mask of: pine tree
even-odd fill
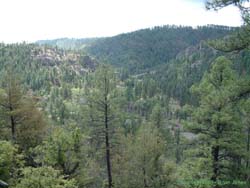
[[[235,109],[235,103],[233,103],[233,97],[236,92],[234,92],[237,87],[236,75],[230,67],[232,63],[224,57],[220,57],[215,60],[209,73],[205,74],[200,84],[192,87],[192,91],[198,95],[200,100],[198,107],[193,110],[192,117],[193,123],[189,124],[189,129],[194,133],[199,135],[199,140],[198,142],[202,144],[202,148],[211,152],[211,166],[212,173],[211,180],[215,183],[220,180],[239,178],[240,176],[240,165],[237,161],[241,159],[243,151],[241,146],[243,142],[242,137],[243,126],[240,122],[239,115]],[[215,185],[216,188],[221,186]]]
[[[107,173],[108,181],[108,186],[109,188],[113,187],[112,165],[111,163],[112,143],[113,136],[115,132],[114,128],[115,110],[116,80],[115,75],[112,69],[107,65],[101,65],[96,71],[94,79],[94,86],[91,90],[88,97],[88,101],[90,113],[89,115],[92,127],[92,135],[97,143],[96,147],[102,147],[104,144],[105,152],[105,157]]]
[[[44,121],[42,113],[38,109],[33,101],[32,96],[24,95],[20,87],[20,84],[15,76],[10,72],[6,77],[4,85],[6,87],[0,91],[0,109],[2,112],[2,120],[3,120],[7,130],[9,130],[7,134],[12,141],[19,144],[21,149],[23,149],[27,151],[29,147],[33,147],[37,145],[41,142],[45,132],[46,128],[46,122]]]
[[[248,0],[207,0],[206,4],[206,8],[208,9],[212,9],[217,10],[232,5],[236,6],[239,10],[242,16],[243,22],[244,20],[244,25],[240,28],[234,32],[235,33],[231,35],[225,39],[221,40],[221,39],[213,41],[210,41],[210,43],[214,48],[225,52],[240,51],[246,49],[248,49],[250,45],[250,16],[249,7],[247,6]]]
[[[143,188],[152,187],[156,188],[161,187],[175,187],[173,186],[175,179],[175,167],[173,162],[168,161],[165,155],[167,149],[167,145],[156,126],[149,124],[145,123],[139,128],[138,132],[134,135],[127,135],[127,137],[122,137],[122,144],[120,148],[121,151],[116,155],[114,161],[115,161],[114,166],[115,185],[122,188],[141,187]]]
[[[243,166],[245,163],[245,178],[249,180],[248,182],[250,185],[250,115],[250,100],[248,99],[245,103],[245,99],[242,103],[239,104],[241,108],[242,114],[242,119],[244,123],[244,133],[245,131],[244,138],[245,142],[244,147],[246,151],[245,152],[245,157],[243,162]]]
[[[17,80],[12,74],[8,74],[8,76],[6,76],[5,86],[5,90],[2,90],[0,94],[0,103],[1,109],[3,112],[4,116],[8,123],[7,124],[11,131],[11,138],[13,142],[16,142],[17,132],[17,126],[20,122],[22,119],[21,115],[20,114],[21,103],[23,95],[22,96],[21,88],[18,86],[20,85]]]

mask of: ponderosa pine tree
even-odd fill
[[[36,106],[34,100],[33,102],[32,96],[24,95],[20,87],[20,84],[16,77],[10,71],[6,76],[4,87],[0,92],[0,109],[2,113],[1,119],[3,120],[2,124],[5,129],[5,137],[11,139],[14,143],[18,143],[21,149],[23,149],[27,151],[29,147],[33,147],[41,142],[45,132],[46,124],[41,113]]]
[[[211,165],[210,167],[212,172],[211,179],[214,183],[215,188],[222,187],[215,182],[228,180],[232,181],[241,177],[240,166],[239,160],[243,158],[244,149],[242,146],[243,141],[242,137],[243,131],[243,127],[240,121],[239,114],[235,108],[234,98],[233,94],[237,95],[237,92],[234,92],[237,87],[236,73],[230,68],[231,62],[224,57],[220,57],[215,60],[209,73],[205,74],[200,84],[192,87],[192,92],[198,95],[199,99],[199,106],[195,108],[192,114],[192,118],[193,122],[189,125],[189,129],[194,133],[199,135],[199,139],[198,143],[200,143],[202,148],[211,152],[210,154],[211,158]],[[207,151],[203,152],[207,154]]]
[[[122,144],[120,148],[120,153],[115,156],[115,160],[114,169],[116,173],[114,173],[115,179],[115,184],[117,187],[126,188],[136,187],[147,188],[152,187],[156,188],[165,187],[174,187],[175,177],[175,166],[173,162],[169,161],[165,155],[167,149],[167,144],[162,137],[162,135],[158,129],[155,125],[144,123],[139,129],[135,135],[127,135],[127,137],[122,137]]]
[[[248,182],[250,185],[250,101],[249,99],[245,102],[244,100],[243,102],[239,104],[241,108],[242,114],[242,119],[244,123],[244,130],[245,134],[243,134],[245,142],[244,146],[245,150],[246,150],[245,155],[244,161],[242,161],[243,164],[241,165],[245,165],[245,167],[244,174],[247,180],[249,180]]]
[[[112,69],[107,65],[101,65],[96,71],[94,79],[94,86],[89,93],[88,100],[88,104],[90,111],[90,117],[92,133],[93,139],[96,140],[97,144],[95,147],[102,148],[104,144],[105,152],[105,158],[107,173],[108,184],[108,188],[113,187],[113,180],[112,171],[111,156],[112,148],[111,141],[115,132],[114,128],[115,110],[115,100],[116,80],[115,75]]]
[[[17,125],[21,120],[20,111],[22,98],[23,96],[17,80],[14,76],[9,74],[9,76],[6,76],[5,89],[6,90],[2,89],[0,95],[0,106],[3,116],[2,118],[8,122],[7,125],[10,128],[11,132],[11,138],[13,142],[16,142],[17,132]]]
[[[238,7],[242,12],[243,14],[245,10],[246,11],[248,11],[249,10],[246,4],[244,4],[250,1],[248,0],[207,0],[206,2],[206,6],[208,9],[212,9],[210,8],[217,10],[225,7],[230,5],[234,5]]]
[[[219,39],[214,41],[210,41],[210,44],[215,48],[221,51],[228,52],[236,51],[240,51],[249,48],[250,44],[250,16],[249,8],[247,4],[250,1],[246,0],[207,0],[206,3],[206,8],[209,9],[219,10],[230,5],[234,5],[239,8],[242,18],[244,22],[244,25],[240,28],[233,34],[225,39],[221,40]]]

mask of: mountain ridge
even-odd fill
[[[190,26],[181,26],[168,25],[164,26],[158,26],[151,28],[143,29],[110,37],[86,39],[57,39],[49,41],[38,42],[36,43],[50,45],[65,49],[71,49],[83,51],[101,62],[108,63],[117,67],[121,67],[129,70],[130,73],[140,73],[159,65],[160,64],[164,64],[176,57],[176,55],[190,46],[194,46],[200,43],[200,42],[224,37],[230,34],[238,28],[236,27],[232,27],[215,25],[201,26],[194,28]]]

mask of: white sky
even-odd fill
[[[188,25],[192,26],[212,24],[238,26],[242,24],[239,12],[235,7],[228,7],[217,12],[205,10],[203,0],[0,0],[0,40],[7,43],[12,42],[20,42],[25,41],[30,42],[43,39],[51,39],[64,37],[77,38],[112,36],[121,33],[132,31],[139,29],[170,24],[181,25]]]

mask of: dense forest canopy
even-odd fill
[[[245,24],[239,28],[211,25],[194,28],[181,26],[164,26],[141,30],[106,38],[80,39],[60,39],[39,41],[33,44],[0,44],[0,187],[27,188],[164,188],[249,188],[250,181],[250,65],[248,12],[243,1],[227,0],[213,0],[207,2],[207,8],[218,9],[232,4],[237,6],[241,12]]]
[[[97,59],[97,60],[104,61],[117,67],[121,67],[129,69],[130,74],[143,72],[144,71],[153,68],[158,65],[166,63],[177,56],[176,55],[188,47],[197,45],[201,42],[210,39],[222,38],[236,30],[237,28],[232,27],[212,25],[202,26],[195,28],[184,26],[167,25],[160,27],[156,27],[149,29],[144,29],[129,33],[118,35],[114,37],[91,39],[88,40],[84,39],[62,39],[47,41],[38,41],[37,44],[46,44],[60,47],[66,49],[70,46],[74,46],[75,49],[82,49]]]

